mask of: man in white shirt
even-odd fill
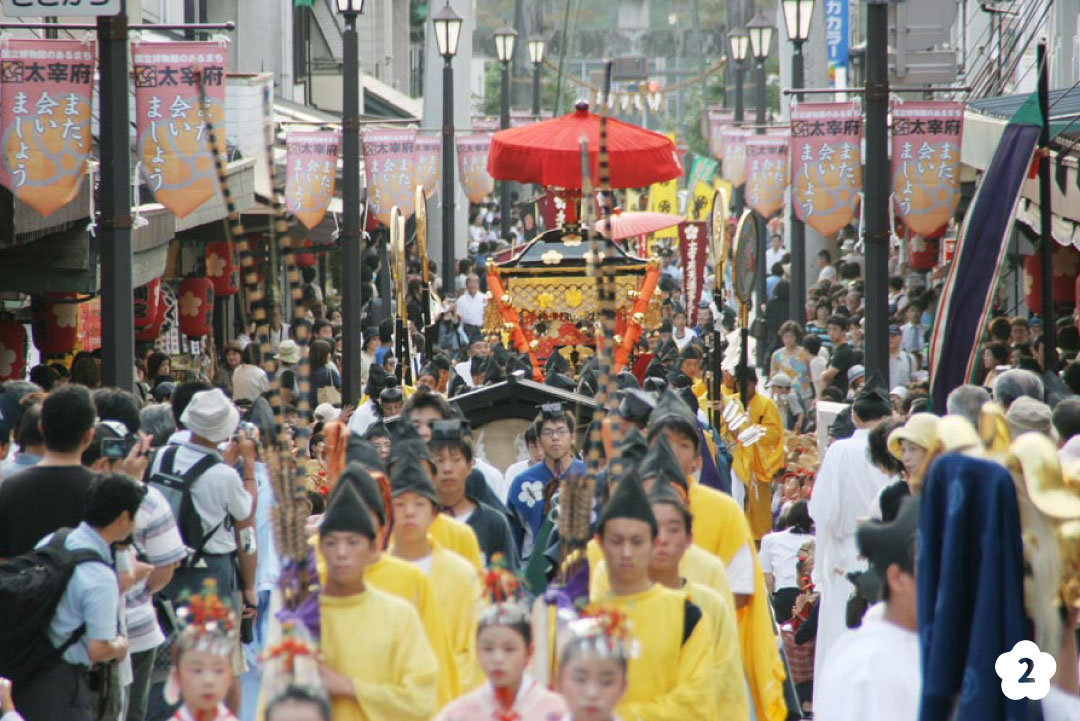
[[[466,280],[466,290],[458,299],[456,303],[457,312],[466,332],[471,339],[478,333],[483,325],[484,312],[487,302],[486,294],[480,293],[479,278],[474,274],[469,274]]]
[[[833,645],[846,628],[846,603],[854,587],[846,578],[847,573],[864,569],[855,545],[856,520],[868,515],[869,509],[888,479],[869,459],[869,434],[873,427],[891,415],[892,408],[887,394],[870,382],[858,395],[852,405],[852,417],[856,430],[852,437],[834,442],[826,451],[808,508],[816,526],[816,561],[814,571],[814,582],[821,595],[814,668],[821,669]],[[814,708],[818,709],[818,700],[821,687],[816,685],[814,695]]]
[[[918,363],[912,355],[901,348],[902,338],[902,331],[898,325],[892,324],[888,330],[889,356],[889,387],[892,388],[909,386],[918,367]]]
[[[781,235],[777,234],[773,234],[770,238],[770,245],[766,252],[766,272],[770,272],[774,265],[778,263],[782,263],[786,251],[783,247],[783,239]]]
[[[816,262],[819,269],[818,282],[825,280],[832,282],[836,280],[836,269],[831,263],[831,255],[827,249],[823,249],[816,255]]]
[[[861,721],[868,718],[877,721],[915,721],[918,717],[921,688],[920,653],[916,612],[915,546],[918,516],[918,501],[912,497],[904,501],[896,520],[890,523],[868,522],[860,526],[856,534],[860,554],[868,558],[872,573],[880,577],[882,601],[868,610],[859,628],[847,631],[838,639],[822,665],[814,664],[818,677],[815,687],[814,710],[817,717],[831,721]]]
[[[527,454],[524,460],[517,461],[509,466],[504,475],[506,490],[512,485],[518,474],[543,460],[543,452],[539,442],[535,426],[531,423],[526,429],[524,435],[524,442]],[[504,504],[507,499],[503,498]]]

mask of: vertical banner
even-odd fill
[[[854,220],[862,183],[861,155],[862,117],[860,108],[852,102],[834,103],[797,103],[791,109],[791,157],[793,196],[797,217],[823,235],[832,235]]]
[[[747,138],[745,146],[746,150],[747,176],[745,195],[746,204],[767,219],[783,208],[789,180],[788,163],[788,150],[789,140],[786,136],[770,135],[755,135]]]
[[[672,214],[678,214],[677,185],[677,180],[674,179],[655,183],[650,186],[648,202],[648,211],[653,212]],[[652,238],[679,238],[677,228],[673,227],[654,232]]]
[[[336,131],[289,131],[286,136],[287,161],[286,166],[285,201],[286,208],[307,228],[312,229],[321,222],[333,197],[340,146],[340,134]]]
[[[733,122],[734,115],[733,111],[728,111],[713,109],[710,108],[708,115],[709,127],[709,145],[710,153],[718,160],[723,160],[723,146],[721,137],[724,129]]]
[[[430,198],[437,192],[440,179],[440,171],[442,140],[440,135],[436,133],[418,133],[415,140],[414,149],[415,183],[424,187],[425,197]]]
[[[848,0],[824,0],[827,72],[829,85],[833,87],[847,87],[846,74],[849,58],[849,5]]]
[[[722,178],[736,187],[741,187],[746,182],[746,166],[745,141],[749,134],[748,131],[736,128],[726,128],[722,131],[723,159]]]
[[[212,155],[207,146],[206,120],[200,107],[197,72],[202,71],[210,107],[211,121],[218,130],[218,152],[225,154],[225,84],[227,48],[223,42],[172,42],[132,43],[137,139],[137,156],[154,199],[180,218],[184,218],[218,193],[218,185]]]
[[[698,182],[693,188],[693,193],[687,209],[687,217],[692,220],[706,220],[710,217],[715,191],[712,186],[703,182]]]
[[[45,218],[73,200],[78,194],[91,148],[91,103],[94,74],[95,46],[94,41],[7,39],[0,47],[0,136],[2,144],[2,167],[0,171],[0,183]]]
[[[700,156],[694,156],[689,177],[687,184],[687,188],[694,188],[699,182],[711,184],[713,177],[719,169],[719,163],[714,159],[710,157]]]
[[[481,203],[485,197],[494,191],[494,180],[487,170],[487,159],[491,143],[491,135],[487,133],[477,133],[457,138],[457,152],[460,181],[467,197],[471,203]]]
[[[389,228],[391,207],[397,206],[405,219],[414,212],[415,186],[413,157],[417,130],[408,128],[372,129],[362,131],[362,139],[369,214]]]
[[[688,221],[677,226],[680,240],[679,246],[680,260],[685,271],[684,282],[684,305],[688,314],[688,322],[691,327],[697,326],[699,312],[698,305],[701,297],[708,243],[707,221]]]
[[[925,237],[932,236],[945,227],[960,201],[959,164],[964,103],[947,101],[905,102],[892,102],[892,192],[897,214],[905,225],[914,232]]]

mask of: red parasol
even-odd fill
[[[610,236],[612,240],[618,240],[645,235],[681,224],[686,220],[683,216],[671,214],[654,212],[622,212],[617,210],[610,218],[612,231]],[[595,222],[595,232],[605,233],[606,219],[602,219]]]
[[[588,144],[591,175],[598,178],[599,116],[588,112],[588,103],[579,103],[573,113],[554,119],[494,133],[488,157],[488,172],[496,179],[538,184],[543,186],[577,189],[582,188],[580,139],[584,136]],[[608,119],[608,148],[612,188],[637,188],[680,177],[684,172],[674,144],[668,137],[616,119]]]

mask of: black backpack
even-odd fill
[[[30,551],[0,565],[0,676],[9,678],[16,689],[58,664],[64,652],[85,634],[85,624],[78,627],[58,649],[48,639],[47,630],[56,612],[57,607],[77,565],[86,562],[97,562],[109,565],[97,553],[89,549],[69,550],[63,544],[72,529],[62,528],[56,532],[48,544]]]
[[[170,506],[184,544],[195,551],[186,561],[184,565],[194,565],[201,557],[204,546],[222,525],[224,520],[209,531],[204,534],[202,521],[195,508],[192,497],[192,489],[194,485],[203,474],[219,462],[211,453],[206,454],[182,474],[175,473],[174,468],[176,456],[180,446],[170,445],[159,451],[162,456],[156,471],[151,472],[154,466],[153,460],[147,470],[146,482],[153,486],[163,494]]]

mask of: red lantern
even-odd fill
[[[316,255],[313,253],[296,253],[296,265],[301,268],[308,267],[312,267],[316,265]],[[310,239],[304,239],[300,244],[301,247],[310,248],[313,244]]]
[[[205,262],[206,276],[213,282],[214,294],[218,296],[232,296],[238,292],[238,266],[232,244],[226,241],[207,243],[205,247]]]
[[[912,235],[909,241],[909,266],[912,270],[925,271],[932,270],[937,264],[939,253],[938,241],[925,239],[917,235]]]
[[[160,278],[156,278],[148,283],[134,289],[134,326],[137,331],[152,325],[156,320],[159,313],[158,308],[161,304]]]
[[[181,332],[189,337],[198,338],[212,333],[212,326],[214,303],[213,283],[210,279],[203,277],[186,278],[180,283],[177,294],[177,299],[179,326]]]
[[[156,315],[152,323],[140,329],[136,329],[135,337],[137,341],[154,342],[158,337],[166,319],[166,314],[167,310],[166,303],[163,301],[159,303]]]
[[[0,382],[5,381],[22,379],[26,364],[25,350],[26,338],[26,330],[22,324],[12,319],[0,319]]]
[[[36,299],[33,306],[32,319],[33,342],[36,348],[43,354],[50,356],[61,356],[72,352],[77,344],[78,304],[72,301],[78,296],[74,293],[49,293]]]
[[[1080,275],[1080,254],[1071,246],[1063,246],[1055,244],[1052,254],[1053,277],[1052,284],[1052,295],[1054,303],[1070,303],[1074,301],[1076,281]],[[1023,270],[1023,282],[1025,303],[1033,314],[1042,314],[1041,302],[1042,270],[1041,255],[1032,255],[1024,257]]]

